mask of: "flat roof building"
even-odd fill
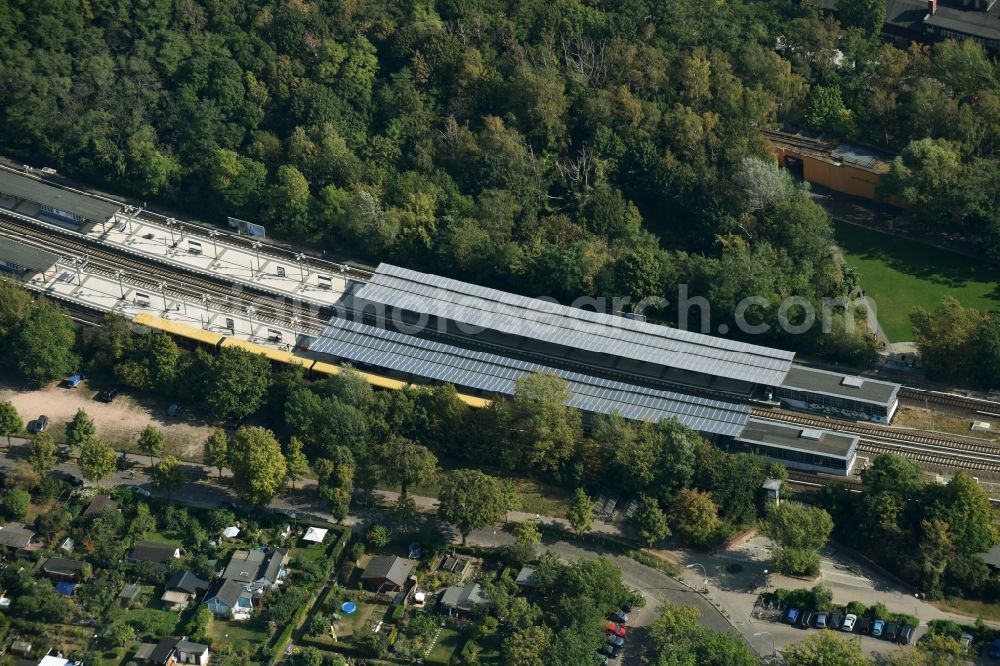
[[[821,412],[853,420],[872,420],[887,423],[891,421],[898,406],[898,393],[901,386],[897,384],[861,377],[796,365],[791,367],[785,379],[775,390],[775,396],[794,407],[816,412]]]
[[[726,446],[731,450],[758,454],[781,463],[791,468],[841,475],[849,475],[857,458],[857,448],[860,438],[856,435],[826,430],[813,429],[754,419],[750,419],[741,434]]]
[[[31,217],[47,218],[62,224],[68,223],[78,228],[88,227],[94,224],[103,224],[112,218],[124,205],[89,196],[46,183],[38,179],[4,169],[0,169],[0,207]]]

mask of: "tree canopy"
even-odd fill
[[[260,427],[242,427],[234,434],[229,447],[229,466],[233,473],[233,481],[235,489],[242,499],[257,507],[265,506],[283,487],[287,474],[286,462],[279,443],[271,431]]]

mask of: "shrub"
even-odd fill
[[[775,569],[784,574],[795,576],[814,577],[819,574],[820,562],[818,554],[813,550],[794,548],[777,548],[774,552],[772,561]]]

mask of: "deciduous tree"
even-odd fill
[[[138,450],[148,455],[150,459],[149,467],[152,468],[154,463],[153,456],[162,456],[166,449],[166,440],[164,434],[157,428],[150,424],[145,427],[140,434],[137,443]]]
[[[304,453],[301,440],[293,436],[289,441],[285,454],[286,464],[286,474],[294,489],[296,481],[305,477],[311,473],[309,462]]]
[[[185,478],[184,472],[179,459],[173,456],[166,456],[157,462],[156,466],[152,468],[150,474],[153,484],[157,487],[167,492],[168,497],[183,486]]]
[[[256,507],[265,506],[281,489],[287,476],[286,463],[279,444],[272,431],[259,427],[243,427],[236,431],[229,448],[229,466],[233,473],[233,484],[240,497]]]
[[[207,465],[217,467],[219,474],[221,480],[223,468],[228,464],[229,451],[229,439],[224,430],[216,428],[207,439],[204,446],[203,457],[203,462]]]
[[[87,442],[96,438],[96,427],[91,417],[81,408],[79,408],[72,419],[66,424],[66,443],[72,448],[80,448]]]
[[[651,546],[655,543],[661,541],[671,535],[666,515],[660,507],[656,499],[648,496],[641,496],[638,506],[631,519],[631,524],[635,528],[640,540],[647,546]]]
[[[40,475],[45,475],[55,466],[56,460],[56,446],[54,441],[49,434],[43,432],[36,435],[28,444],[28,461],[32,468]]]
[[[114,472],[117,460],[117,454],[110,444],[92,437],[83,442],[80,448],[79,465],[84,478],[91,481],[99,481],[109,476]]]
[[[76,333],[71,321],[59,307],[44,299],[39,299],[19,328],[16,343],[18,368],[25,378],[44,384],[70,374],[78,369],[79,359],[74,350]]]
[[[782,651],[786,663],[790,666],[814,666],[826,664],[840,666],[874,666],[875,662],[864,654],[860,640],[855,638],[846,638],[839,636],[834,632],[823,631],[812,634],[803,641],[786,646]]]
[[[578,487],[574,493],[568,512],[567,517],[572,527],[579,535],[589,530],[596,517],[594,504],[583,489]]]
[[[0,435],[6,436],[9,451],[11,442],[10,437],[20,432],[23,428],[24,424],[17,410],[10,401],[5,401],[0,404]]]
[[[502,521],[509,509],[508,503],[499,480],[477,470],[469,469],[463,469],[445,473],[439,497],[438,516],[443,520],[454,525],[462,536],[463,545],[471,531]]]

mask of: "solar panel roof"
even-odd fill
[[[548,301],[518,295],[383,263],[369,282],[359,289],[356,296],[359,301],[426,314],[474,327],[496,330],[506,334],[539,340],[558,345],[617,356],[694,372],[766,385],[780,385],[791,364],[795,353],[715,337],[562,305]]]
[[[545,366],[538,364],[382,329],[362,323],[335,318],[316,342],[311,345],[311,351],[328,354],[356,363],[370,365],[496,394],[513,395],[518,379],[534,371],[554,373],[567,381],[571,396],[566,405],[586,411],[605,414],[616,413],[630,419],[655,421],[675,417],[683,424],[705,433],[735,436],[741,431],[748,418],[749,406],[638,386],[618,381]]]

